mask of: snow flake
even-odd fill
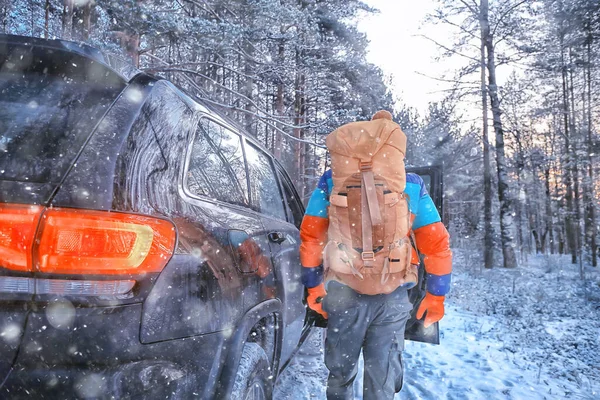
[[[83,375],[75,384],[75,389],[78,395],[82,398],[94,398],[99,397],[106,392],[106,383],[105,379],[102,375],[93,373],[88,375]]]
[[[45,311],[46,316],[48,321],[54,328],[63,330],[68,329],[72,326],[75,319],[76,313],[75,308],[71,302],[67,300],[59,300],[48,305]]]
[[[127,99],[130,101],[134,103],[140,103],[143,98],[143,94],[141,90],[135,89],[131,89],[127,91]]]
[[[6,341],[7,342],[13,342],[18,340],[21,334],[21,327],[18,325],[14,323],[10,323],[10,324],[5,325],[1,333],[0,332],[0,337]]]

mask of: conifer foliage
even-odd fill
[[[0,0],[0,32],[21,35],[82,41],[123,56],[141,69],[170,79],[193,95],[224,111],[248,132],[258,138],[288,168],[304,198],[310,193],[324,167],[322,147],[324,136],[341,124],[352,120],[369,118],[378,108],[392,109],[392,100],[380,69],[365,60],[367,41],[365,35],[356,29],[356,19],[374,11],[363,2],[355,0],[182,0]]]

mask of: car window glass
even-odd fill
[[[1,179],[17,180],[42,183],[59,182],[102,116],[123,89],[124,85],[107,85],[75,79],[65,79],[63,75],[56,76],[36,71],[21,71],[13,73],[2,71],[0,75],[0,160]]]
[[[278,173],[281,183],[282,181],[284,192],[284,200],[288,206],[291,212],[292,216],[292,221],[289,221],[300,228],[304,214],[297,193],[288,177],[278,168]]]
[[[251,197],[254,204],[262,213],[281,219],[286,219],[282,201],[281,195],[272,165],[268,156],[250,143],[247,147],[246,154],[250,179]]]
[[[212,197],[218,200],[241,205],[247,205],[247,189],[245,167],[240,137],[236,134],[216,123],[204,118],[199,125],[193,144],[187,176],[187,186],[192,194]]]

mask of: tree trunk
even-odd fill
[[[91,20],[92,6],[91,2],[88,2],[84,4],[79,4],[73,3],[72,34],[72,38],[78,40],[85,41],[89,39],[90,32],[91,26]]]
[[[276,110],[276,114],[279,118],[283,118],[284,102],[284,82],[282,81],[282,77],[278,77],[277,87],[276,102],[275,108]],[[275,132],[274,151],[274,155],[276,159],[281,160],[282,152],[282,138],[281,133]],[[278,46],[278,61],[279,65],[283,68],[285,60],[285,48],[284,39],[280,39]],[[283,129],[282,128],[281,124],[276,125],[279,129]]]
[[[295,114],[294,123],[296,126],[301,126],[304,124],[305,106],[304,79],[303,71],[298,71],[295,82]],[[307,188],[304,178],[305,174],[305,161],[306,145],[302,142],[298,142],[296,145],[296,168],[298,176],[297,180],[299,187],[299,195],[304,200]],[[294,131],[295,136],[300,139],[304,139],[304,128],[296,127]],[[302,68],[299,65],[298,68]]]
[[[296,57],[295,61],[296,65],[295,90],[295,108],[294,124],[297,126],[294,129],[294,136],[300,139],[304,139],[305,134],[304,129],[300,127],[304,125],[306,110],[305,73],[303,63],[303,52],[298,46],[296,49]],[[296,145],[296,159],[297,180],[300,197],[304,200],[307,189],[305,180],[306,144],[299,141]]]
[[[566,254],[567,249],[565,247],[566,244],[564,238],[564,229],[561,229],[558,233],[557,231],[558,237],[558,254]]]
[[[502,113],[500,105],[496,75],[495,52],[493,37],[489,27],[488,11],[489,9],[488,0],[481,0],[481,18],[483,37],[486,47],[487,52],[488,88],[493,119],[493,123],[496,139],[496,157],[498,180],[498,194],[500,205],[500,216],[501,238],[503,257],[503,264],[505,268],[517,267],[517,264],[514,247],[514,234],[515,230],[513,212],[513,203],[508,184],[508,178],[506,170],[506,165],[504,143],[504,132],[501,117]]]
[[[593,185],[594,179],[594,175],[592,155],[593,150],[592,129],[593,124],[592,113],[592,95],[591,60],[591,46],[592,36],[590,32],[587,47],[588,62],[586,70],[587,90],[587,103],[588,107],[587,114],[587,147],[588,168],[587,187],[588,199],[585,205],[586,209],[585,216],[585,231],[590,249],[591,260],[593,268],[597,266],[597,256],[596,239],[597,229],[595,220],[594,189]]]
[[[36,19],[35,17],[36,5],[35,5],[33,0],[29,0],[30,12],[30,18],[31,26],[30,35],[31,37],[35,37],[35,23]]]
[[[526,262],[524,251],[523,217],[523,205],[521,199],[522,194],[524,191],[522,180],[522,176],[525,164],[524,160],[522,143],[521,142],[521,134],[518,129],[515,132],[515,136],[517,147],[516,161],[517,169],[516,178],[517,176],[516,188],[518,195],[518,200],[514,203],[517,233],[517,246],[521,264]],[[534,226],[530,224],[530,228]]]
[[[64,0],[63,3],[62,29],[62,39],[71,39],[72,33],[73,11],[74,0]]]
[[[571,135],[569,117],[570,113],[568,87],[567,67],[564,58],[564,49],[562,49],[562,36],[561,39],[562,84],[563,106],[563,124],[565,135],[565,153],[563,169],[566,191],[566,198],[565,229],[566,239],[571,255],[572,264],[577,264],[577,252],[576,233],[573,220],[574,212],[573,197],[574,199],[573,188],[573,180],[571,164],[573,162],[572,155]]]
[[[483,176],[484,184],[484,266],[488,269],[493,267],[493,259],[494,251],[492,217],[492,191],[490,157],[489,138],[487,86],[486,79],[486,65],[485,48],[484,33],[483,29],[484,23],[481,23],[481,45],[480,49],[481,53],[481,85],[483,129],[482,139],[483,145],[483,166],[484,172]]]
[[[584,72],[585,87],[584,108],[587,99],[587,110],[585,110],[587,121],[587,134],[585,147],[587,155],[587,170],[583,172],[584,176],[583,195],[584,195],[584,228],[586,243],[591,259],[592,266],[597,267],[597,261],[596,236],[597,232],[595,220],[594,189],[593,185],[594,181],[594,175],[592,155],[593,151],[592,129],[593,125],[592,108],[592,79],[591,74],[592,62],[591,47],[593,40],[593,36],[591,28],[591,22],[588,20],[585,27],[587,32],[586,43],[586,49],[587,61]],[[588,176],[585,177],[586,171]]]
[[[250,99],[246,101],[244,108],[246,112],[244,116],[244,124],[247,132],[251,133],[254,136],[256,136],[256,132],[253,127],[253,123],[254,119],[251,114],[253,107],[251,100],[254,98],[253,93],[254,83],[252,77],[253,69],[250,60],[246,59],[244,62],[244,88],[243,93],[245,97]],[[248,46],[246,46],[246,52],[252,52],[252,49]]]
[[[136,67],[139,67],[139,50],[140,38],[139,34],[135,33],[129,33],[125,32],[122,36],[122,46],[125,50],[131,60],[132,64]]]
[[[579,156],[578,151],[580,147],[580,134],[576,127],[576,110],[574,88],[572,49],[569,47],[569,55],[568,84],[570,103],[570,114],[569,127],[570,131],[572,148],[571,153],[572,157],[570,165],[573,182],[574,218],[575,240],[576,251],[579,255],[581,264],[582,239],[581,226],[580,185],[579,168]]]
[[[544,170],[545,180],[545,191],[546,199],[545,203],[546,219],[546,232],[548,232],[548,242],[551,254],[554,254],[555,245],[554,247],[553,219],[552,206],[550,184],[550,165],[547,165]],[[544,248],[544,254],[546,251]]]
[[[84,6],[83,13],[83,40],[86,41],[89,39],[91,32],[91,18],[93,9],[92,8],[93,3],[90,1]]]
[[[2,25],[2,33],[6,34],[7,33],[8,13],[8,5],[4,3],[0,9],[1,13]]]
[[[51,3],[50,5],[50,0],[46,0],[45,3],[45,9],[44,28],[44,38],[47,39],[49,38],[49,17],[50,9]]]
[[[543,245],[544,235],[540,236],[537,230],[532,228],[531,233],[534,238],[535,245],[536,249],[536,254],[539,254],[543,252]]]

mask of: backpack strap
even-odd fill
[[[420,264],[421,262],[421,254],[417,246],[416,238],[414,232],[411,227],[410,234],[411,242],[411,244],[415,251],[416,251],[419,261]],[[412,260],[412,257],[411,258]]]
[[[361,162],[360,166],[362,178],[362,187],[366,189],[366,197],[368,204],[369,209],[369,213],[373,226],[381,225],[382,219],[378,201],[377,196],[375,184],[374,175],[371,162],[365,163]]]
[[[362,252],[361,257],[365,267],[372,267],[374,263],[373,240],[373,226],[381,225],[382,221],[381,213],[378,202],[371,162],[364,162],[360,161],[360,167],[362,179],[361,186],[361,203],[362,225]]]

